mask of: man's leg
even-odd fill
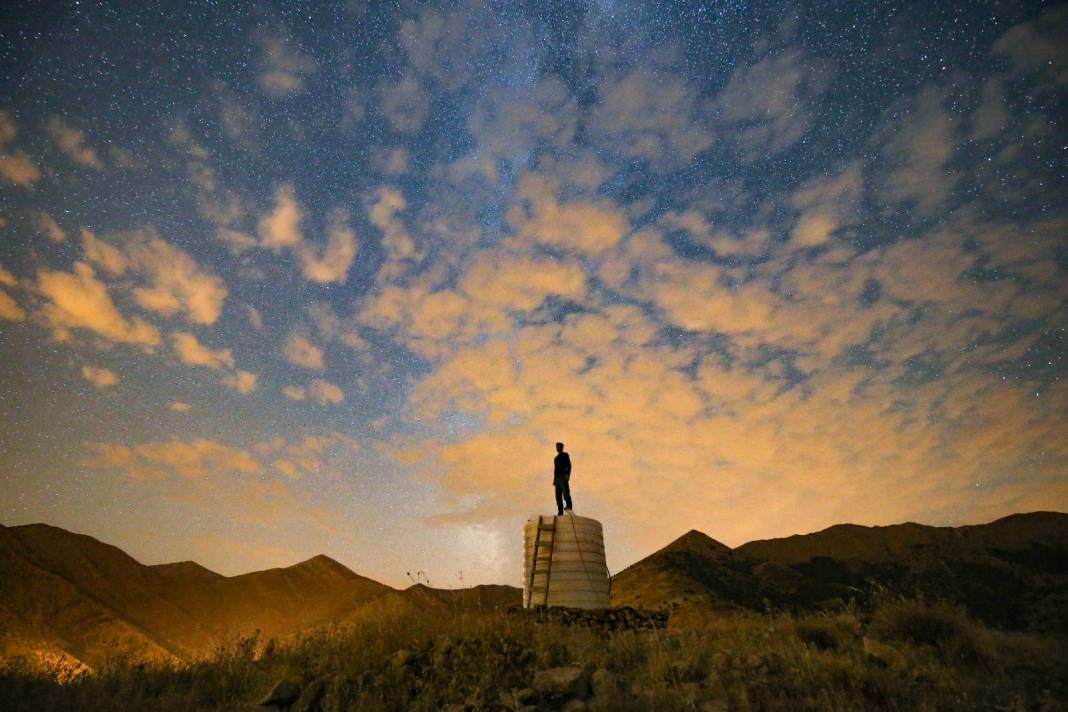
[[[563,486],[563,493],[566,504],[566,510],[572,510],[573,507],[569,485],[569,482],[565,482]]]
[[[562,490],[562,486],[559,484],[554,484],[556,502],[558,510],[558,516],[561,516],[563,513]]]

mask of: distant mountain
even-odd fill
[[[880,527],[840,524],[812,534],[752,542],[733,550],[694,530],[613,577],[612,604],[679,609],[692,616],[703,610],[739,608],[762,611],[767,606],[791,609],[819,608],[852,598],[862,601],[881,592],[947,599],[961,604],[982,621],[1005,627],[1034,629],[1068,635],[1068,514],[1049,512],[1013,515],[982,526],[934,527],[911,523]]]
[[[445,615],[520,605],[520,590],[509,586],[481,586],[453,591],[416,585],[400,591],[357,574],[325,555],[291,566],[226,578],[191,561],[145,566],[113,546],[48,525],[0,527],[0,657],[25,654],[97,664],[113,650],[133,650],[145,656],[162,659],[190,659],[210,652],[218,642],[258,630],[263,637],[284,639],[336,623],[371,621],[427,610]],[[1010,516],[985,525],[948,528],[909,523],[876,528],[843,523],[816,533],[754,542],[732,549],[694,530],[613,577],[612,604],[672,610],[672,620],[681,623],[726,610],[817,609],[888,593],[943,598],[960,603],[982,621],[1004,627],[1033,629],[1068,636],[1068,513],[1040,512]]]
[[[149,658],[186,659],[210,652],[219,641],[260,630],[263,637],[286,638],[320,626],[427,608],[482,608],[516,604],[521,600],[518,588],[482,586],[456,592],[414,586],[402,592],[359,575],[324,555],[290,566],[226,578],[191,561],[145,566],[115,547],[89,537],[42,524],[0,528],[0,657],[21,654],[74,658],[92,665],[103,659],[111,648],[136,651]]]

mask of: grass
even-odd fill
[[[219,646],[209,658],[184,665],[145,664],[115,652],[91,674],[74,674],[61,662],[45,668],[16,658],[0,671],[0,709],[13,711],[86,710],[252,710],[277,681],[288,677],[304,687],[321,679],[323,710],[437,710],[449,708],[475,710],[523,709],[512,693],[530,686],[537,670],[573,664],[598,673],[597,694],[587,701],[591,710],[891,710],[1060,709],[1068,698],[1068,641],[995,630],[979,624],[957,608],[938,602],[888,600],[869,612],[852,609],[814,615],[740,614],[717,616],[682,630],[604,632],[590,628],[537,622],[522,614],[494,613],[400,618],[375,624],[323,630],[286,644],[244,637]]]

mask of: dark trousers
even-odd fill
[[[562,515],[564,510],[564,502],[566,502],[566,509],[570,510],[573,509],[572,501],[568,481],[560,482],[554,483],[556,501],[558,509],[558,515]]]

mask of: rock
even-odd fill
[[[895,648],[887,644],[876,640],[866,635],[863,639],[863,647],[868,659],[885,668],[891,668],[900,669],[907,666],[907,662],[903,654]]]
[[[304,690],[301,694],[294,708],[294,712],[323,712],[323,699],[327,693],[327,688],[330,684],[329,678],[316,678],[309,684],[304,686]]]
[[[588,706],[585,701],[577,699],[573,699],[569,701],[561,708],[562,712],[585,712],[588,710]]]
[[[314,680],[308,685],[304,689],[295,706],[294,712],[322,712],[323,705],[323,701],[329,682],[327,678],[321,677]]]
[[[608,670],[602,668],[595,671],[591,678],[591,691],[594,696],[601,696],[615,692],[619,689],[619,682],[616,676]]]
[[[517,702],[524,705],[532,705],[536,703],[538,699],[538,692],[531,688],[523,688],[514,693],[514,696]]]
[[[571,698],[586,699],[590,693],[590,679],[588,673],[580,667],[571,666],[543,670],[536,673],[532,686],[540,695],[567,699]]]
[[[294,681],[288,678],[279,681],[263,700],[259,704],[266,707],[276,707],[286,709],[301,697],[301,687]]]
[[[765,659],[759,655],[754,653],[747,656],[745,660],[745,665],[746,669],[753,671],[757,670],[765,665]]]
[[[414,661],[415,656],[412,651],[406,649],[402,649],[395,652],[390,658],[391,665],[395,668],[400,668],[410,664]]]

